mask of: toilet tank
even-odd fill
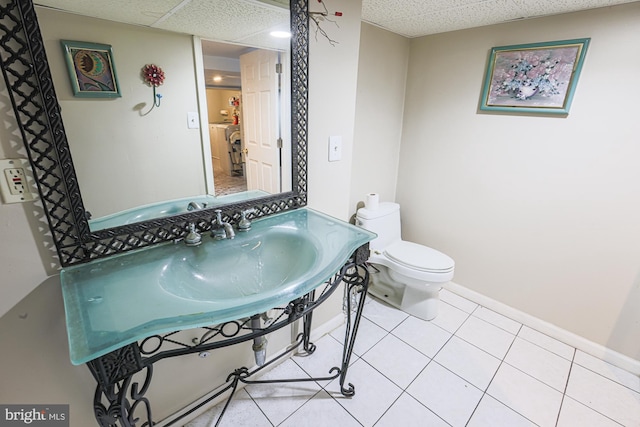
[[[397,203],[387,202],[381,202],[376,210],[365,208],[358,209],[356,216],[356,224],[364,228],[377,234],[377,238],[370,242],[370,247],[372,250],[379,249],[383,249],[392,243],[401,239],[400,207]]]

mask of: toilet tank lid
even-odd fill
[[[399,204],[391,202],[380,202],[377,209],[373,210],[368,208],[360,208],[357,212],[357,216],[363,219],[373,219],[388,215],[398,210],[399,210]]]

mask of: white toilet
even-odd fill
[[[369,293],[408,313],[425,320],[431,320],[438,315],[439,293],[443,284],[453,279],[455,261],[448,256],[434,249],[401,239],[400,207],[397,203],[379,202],[377,209],[359,208],[356,215],[356,224],[377,234],[377,238],[370,242],[371,255],[369,261],[375,268],[370,271]]]

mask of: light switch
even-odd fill
[[[198,129],[199,127],[199,117],[197,112],[188,112],[188,128],[191,129]]]
[[[329,161],[332,162],[336,161],[340,161],[342,156],[342,136],[329,136]]]

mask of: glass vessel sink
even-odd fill
[[[202,326],[213,325],[250,316],[287,303],[304,295],[323,283],[342,267],[356,249],[375,237],[374,233],[306,208],[302,208],[255,220],[250,231],[245,233],[238,232],[235,239],[216,241],[206,232],[202,234],[202,244],[193,248],[182,243],[167,243],[61,270],[61,280],[72,364],[81,364],[151,335]]]
[[[229,244],[213,242],[195,250],[184,246],[163,263],[163,268],[158,281],[163,290],[178,297],[198,301],[213,302],[244,297],[279,288],[290,280],[302,277],[313,267],[318,258],[318,245],[308,236],[286,228],[276,227],[265,232],[243,236],[242,243]]]

